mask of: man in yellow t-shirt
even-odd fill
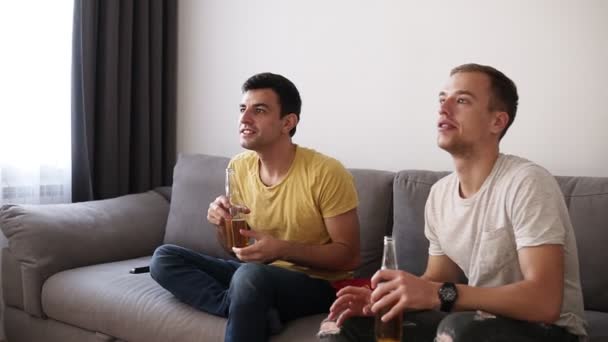
[[[327,312],[335,297],[335,292],[330,282],[350,277],[350,271],[359,265],[359,225],[357,211],[358,199],[352,176],[338,161],[315,151],[296,145],[292,141],[300,116],[301,102],[299,92],[292,82],[282,76],[269,73],[253,75],[242,85],[243,97],[240,109],[239,133],[241,146],[248,150],[234,157],[229,166],[235,170],[241,201],[246,205],[247,221],[252,230],[240,230],[241,234],[253,239],[254,243],[242,248],[231,248],[240,262],[215,258],[177,246],[167,245],[157,248],[151,264],[151,275],[164,287],[182,301],[208,313],[228,318],[224,341],[267,341],[272,333],[278,332],[281,324],[306,315]],[[207,218],[221,233],[229,216],[230,201],[224,196],[220,196],[209,206]]]

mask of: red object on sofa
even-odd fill
[[[332,287],[336,290],[336,292],[343,288],[348,286],[365,287],[371,289],[371,279],[369,278],[354,278],[352,279],[346,279],[335,281],[331,283]]]

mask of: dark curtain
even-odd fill
[[[72,83],[72,197],[74,202],[108,198],[145,191],[159,186],[171,184],[176,150],[176,93],[177,5],[175,0],[75,0],[74,12]]]

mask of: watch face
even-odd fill
[[[447,282],[443,284],[440,288],[438,292],[439,297],[441,304],[440,310],[446,312],[451,312],[452,308],[458,297],[458,293],[455,284]]]
[[[450,287],[443,287],[440,292],[442,297],[445,301],[454,301],[456,298],[456,292],[454,288]]]

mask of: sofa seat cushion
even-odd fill
[[[288,323],[280,334],[271,337],[270,341],[273,342],[320,342],[316,335],[323,320],[328,315],[324,314],[318,314],[297,319]]]
[[[604,312],[585,310],[585,317],[588,324],[587,331],[590,337],[589,342],[603,342],[608,341],[608,313]]]
[[[42,301],[44,313],[50,318],[95,332],[98,332],[128,341],[223,341],[226,320],[194,309],[180,302],[172,295],[157,284],[148,273],[140,274],[130,274],[129,270],[134,267],[148,265],[150,257],[145,257],[126,261],[102,264],[74,269],[58,273],[47,280],[43,286]]]

